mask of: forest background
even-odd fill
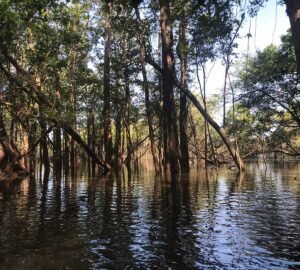
[[[300,54],[299,1],[268,2],[275,7],[275,12],[270,12],[270,5],[265,11],[269,16],[262,16],[265,23],[259,23],[258,11],[263,10],[266,1],[223,1],[219,0],[197,1],[170,0],[150,1],[67,1],[1,0],[0,5],[0,160],[1,178],[16,178],[34,174],[38,164],[47,176],[51,170],[56,178],[61,178],[63,174],[73,174],[79,160],[87,160],[89,174],[117,170],[124,164],[129,167],[144,157],[152,158],[156,174],[164,173],[173,175],[179,172],[189,172],[191,162],[199,162],[207,166],[218,166],[224,163],[242,170],[244,159],[258,157],[269,158],[298,157],[300,152],[299,128],[300,124],[299,60]],[[292,27],[282,36],[279,44],[277,37],[288,24]],[[269,39],[270,45],[262,49],[261,41]],[[285,9],[285,24],[280,20]],[[263,28],[263,38],[259,34]]]

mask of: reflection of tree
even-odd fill
[[[89,205],[88,221],[89,245],[89,249],[90,255],[95,267],[99,267],[118,268],[122,269],[129,265],[130,265],[132,256],[130,249],[130,245],[132,241],[129,229],[132,223],[131,218],[130,202],[132,201],[132,192],[131,179],[126,177],[125,178],[124,171],[118,178],[110,177],[101,180],[105,182],[100,188],[101,195],[97,190],[95,205]],[[89,198],[92,198],[95,191],[90,190]]]
[[[218,222],[217,218],[218,218],[217,212],[218,210],[217,194],[218,178],[219,177],[218,172],[213,169],[208,169],[207,166],[201,175],[205,180],[206,185],[205,187],[204,194],[202,194],[203,198],[206,194],[206,204],[207,212],[204,217],[201,217],[201,222],[203,222],[202,228],[200,235],[200,240],[203,246],[201,256],[201,260],[204,265],[210,265],[221,266],[218,258],[216,254],[215,254],[218,248],[218,243],[216,243],[216,236],[215,231],[217,230]]]
[[[215,268],[223,269],[231,265],[234,269],[240,266],[247,268],[252,261],[265,260],[261,265],[284,257],[288,260],[296,260],[298,255],[300,206],[299,199],[299,179],[294,179],[299,173],[299,164],[290,164],[280,167],[270,164],[266,172],[264,167],[253,163],[243,175],[236,175],[231,172],[221,170],[218,174],[210,170],[191,171],[190,175],[183,175],[171,184],[152,173],[141,171],[137,174],[121,171],[118,177],[108,176],[97,179],[83,179],[69,178],[56,182],[51,179],[40,182],[26,180],[19,184],[10,185],[10,190],[0,186],[0,243],[1,247],[0,254],[1,267],[5,267],[5,263],[14,261],[16,256],[24,258],[26,267],[32,264],[41,267],[64,268],[121,268],[145,269],[150,268],[198,269]]]
[[[255,175],[247,175],[247,180],[242,185],[242,189],[248,192],[241,191],[239,200],[241,212],[241,217],[239,223],[246,232],[248,237],[255,242],[254,252],[261,253],[257,247],[263,247],[266,251],[265,256],[269,256],[267,251],[272,252],[272,257],[293,260],[299,260],[299,253],[298,249],[300,244],[299,235],[299,220],[300,208],[299,197],[293,193],[292,188],[289,183],[293,177],[292,168],[291,164],[287,169],[282,168],[278,171],[277,164],[274,169],[271,163],[267,172],[263,171],[259,171],[258,166],[253,166],[258,173]],[[295,167],[297,173],[297,164]]]

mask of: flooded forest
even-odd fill
[[[24,0],[0,0],[0,269],[279,269],[300,269],[300,15],[299,0],[226,0]],[[276,28],[280,24],[278,12],[283,9],[289,28],[275,41]],[[269,3],[275,7],[276,15],[265,16],[263,26],[257,23],[258,14],[264,10],[269,11]],[[261,48],[260,32],[272,36],[272,42]],[[274,22],[273,34],[266,30],[269,18]],[[254,43],[255,51],[249,49]]]

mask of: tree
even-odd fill
[[[105,12],[105,24],[104,47],[104,62],[103,81],[104,85],[103,106],[103,111],[104,131],[104,135],[103,140],[105,151],[105,160],[108,164],[112,164],[113,158],[113,147],[111,129],[111,104],[110,106],[111,100],[110,77],[111,76],[110,71],[110,58],[111,36],[111,27],[112,5],[113,5],[112,1],[106,1]]]
[[[256,130],[261,130],[261,133],[268,137],[270,142],[270,151],[275,150],[290,151],[290,153],[299,153],[296,146],[292,146],[293,137],[298,135],[298,131],[300,127],[300,92],[299,83],[296,77],[297,70],[296,59],[293,47],[292,37],[290,33],[282,37],[282,44],[278,47],[271,45],[259,52],[252,58],[248,59],[247,70],[240,73],[240,81],[238,82],[241,92],[238,99],[241,104],[255,113],[258,122],[255,127]],[[280,148],[284,142],[286,149]],[[275,140],[277,147],[273,144]]]
[[[164,128],[164,159],[165,171],[173,174],[179,171],[178,140],[177,124],[176,115],[174,98],[173,81],[173,76],[175,72],[174,56],[173,49],[173,35],[170,15],[170,4],[169,0],[159,0],[160,8],[160,24],[162,44],[162,58],[163,70],[162,74],[163,92],[163,106]]]

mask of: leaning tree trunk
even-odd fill
[[[187,89],[181,86],[181,85],[175,78],[174,81],[175,85],[188,97],[198,110],[208,122],[215,130],[219,135],[225,144],[228,150],[239,170],[243,170],[243,161],[241,157],[240,158],[239,150],[233,148],[228,138],[227,137],[225,130],[216,123],[206,111],[198,101],[194,95]]]
[[[8,79],[13,81],[19,86],[21,90],[30,95],[36,101],[38,105],[43,107],[45,109],[51,108],[53,111],[53,107],[48,98],[41,90],[39,86],[33,81],[31,77],[25,69],[6,51],[2,51],[7,60],[13,65],[21,77],[27,85],[27,87],[25,87],[19,82],[19,78],[17,78],[11,74],[1,65],[0,68],[8,78]],[[94,162],[98,165],[103,169],[105,173],[111,170],[111,166],[104,161],[100,159],[92,149],[90,149],[86,142],[84,142],[80,135],[76,131],[73,127],[64,121],[60,119],[59,122],[56,118],[49,117],[48,120],[55,123],[66,131],[72,139],[71,144],[75,142],[84,149],[88,156],[90,156]],[[73,148],[74,150],[77,148],[71,147],[71,152]],[[76,156],[75,152],[72,156]],[[52,112],[57,114],[57,111]]]
[[[216,123],[203,107],[199,102],[197,99],[187,88],[183,87],[176,77],[176,75],[174,72],[172,83],[182,91],[190,100],[202,115],[215,130],[219,135],[223,141],[239,170],[243,170],[243,161],[241,157],[240,156],[238,149],[234,149],[231,144],[226,134],[225,130]],[[161,73],[165,71],[150,58],[147,58],[147,62],[150,64],[157,70]]]
[[[174,61],[173,46],[173,42],[172,27],[170,21],[170,4],[169,0],[159,0],[160,8],[160,23],[162,42],[162,56],[163,70],[162,74],[163,86],[163,106],[164,128],[164,156],[165,172],[170,173],[173,175],[179,171],[179,163],[177,129],[177,123],[175,107],[173,87],[173,75],[175,70]]]

